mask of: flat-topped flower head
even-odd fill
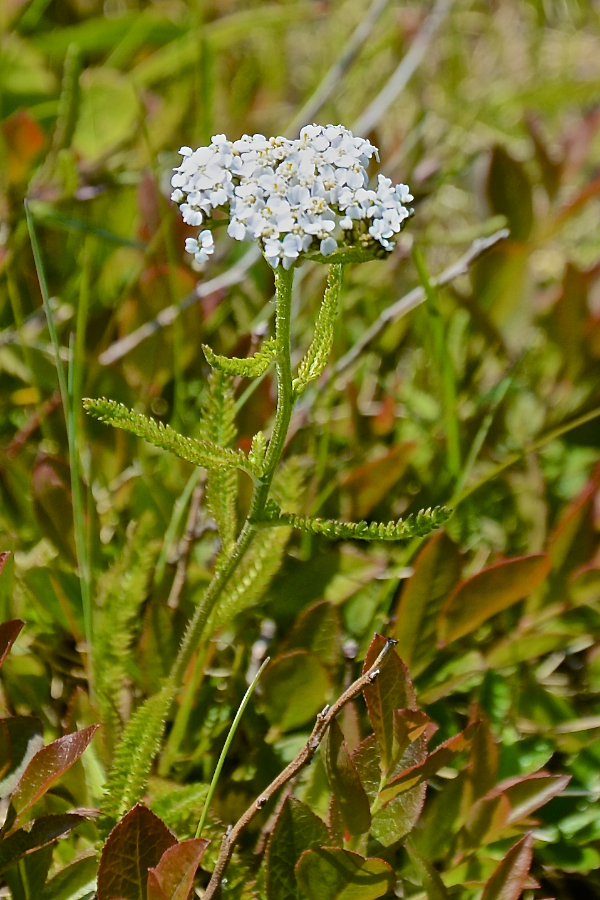
[[[172,177],[172,199],[179,204],[184,222],[197,227],[210,220],[217,209],[229,218],[228,233],[234,240],[258,242],[268,263],[275,269],[280,263],[287,270],[303,257],[342,261],[345,254],[358,248],[365,252],[365,259],[394,248],[394,242],[412,211],[406,206],[413,198],[406,184],[396,184],[380,173],[376,190],[370,190],[366,167],[373,156],[378,157],[378,151],[368,140],[355,136],[342,126],[306,125],[296,140],[279,137],[266,138],[263,134],[247,135],[231,143],[224,135],[214,135],[209,146],[195,149],[181,147],[182,162]],[[204,229],[196,238],[186,240],[186,248],[201,263],[215,250],[211,232]]]

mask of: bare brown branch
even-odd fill
[[[204,894],[203,900],[211,900],[216,895],[235,846],[242,832],[261,809],[265,806],[278,790],[288,783],[297,773],[311,762],[331,722],[348,702],[358,695],[363,688],[372,683],[378,676],[382,662],[396,642],[389,640],[371,667],[346,690],[331,707],[326,707],[318,716],[310,737],[300,752],[257,798],[241,817],[234,826],[228,829],[223,837],[219,856],[213,874]]]

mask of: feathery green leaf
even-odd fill
[[[208,438],[217,446],[227,448],[232,445],[236,437],[235,416],[235,403],[233,397],[233,380],[231,376],[215,368],[211,374],[203,412],[203,420],[206,424]],[[238,482],[238,475],[235,469],[221,469],[212,469],[208,475],[205,494],[207,505],[215,520],[221,541],[221,556],[228,555],[235,541],[237,527],[236,506]]]
[[[283,528],[280,532],[260,531],[237,570],[234,577],[224,591],[213,616],[213,630],[229,621],[244,610],[254,605],[260,600],[275,574],[279,570],[292,528]],[[273,484],[273,492],[279,501],[294,507],[298,502],[303,480],[303,469],[299,459],[293,458],[280,467]]]
[[[120,742],[116,750],[114,760],[105,787],[105,796],[100,808],[101,816],[99,823],[100,832],[105,836],[127,810],[140,800],[144,792],[152,763],[160,746],[168,713],[175,694],[175,689],[170,680],[159,692],[145,701],[136,711],[127,724]]]
[[[119,403],[105,398],[97,399],[86,398],[83,402],[84,407],[89,414],[101,421],[127,431],[143,438],[153,445],[169,451],[193,464],[207,468],[241,468],[253,473],[244,452],[220,447],[210,440],[185,437],[170,427],[134,411]]]
[[[415,515],[411,515],[405,520],[401,519],[384,523],[362,521],[358,522],[347,522],[317,518],[287,513],[279,513],[272,505],[266,509],[270,517],[264,521],[265,526],[291,526],[300,530],[332,539],[357,539],[373,541],[389,541],[404,540],[419,536],[424,536],[436,529],[450,518],[452,511],[444,507],[422,510]]]
[[[229,375],[254,378],[263,374],[276,355],[276,339],[270,338],[263,345],[253,356],[246,358],[241,358],[221,356],[214,353],[211,348],[206,345],[202,345],[203,352],[209,365],[214,369]]]
[[[315,326],[313,339],[304,358],[300,364],[297,377],[293,380],[293,387],[297,395],[301,394],[310,382],[319,378],[326,366],[333,345],[335,321],[337,316],[342,282],[343,264],[331,265],[323,300]]]
[[[127,542],[123,551],[98,582],[97,605],[94,627],[94,661],[96,693],[109,752],[111,752],[122,728],[123,683],[129,671],[129,656],[139,631],[141,607],[145,598],[152,570],[158,551],[158,542],[150,540],[152,520],[148,515],[138,523],[131,523],[127,531]]]

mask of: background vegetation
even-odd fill
[[[156,693],[220,550],[199,469],[84,416],[80,398],[107,396],[191,434],[206,399],[208,369],[200,344],[230,356],[252,353],[270,325],[274,279],[266,264],[223,235],[210,262],[196,272],[182,249],[187,230],[167,196],[178,146],[206,144],[213,133],[293,133],[306,121],[343,123],[381,147],[381,171],[413,190],[416,214],[390,260],[347,268],[331,368],[298,405],[279,489],[289,510],[330,517],[387,520],[443,503],[456,509],[444,530],[428,541],[368,545],[276,531],[264,541],[214,621],[214,638],[195,656],[150,782],[145,802],[183,839],[192,837],[234,711],[267,652],[272,660],[233,740],[204,834],[215,839],[201,861],[197,885],[207,884],[223,824],[232,823],[303,745],[316,713],[357,676],[375,631],[395,638],[415,684],[417,703],[437,725],[430,750],[481,718],[478,741],[434,775],[408,851],[400,842],[421,812],[348,846],[391,863],[405,897],[477,897],[508,848],[532,831],[535,855],[513,892],[489,897],[600,898],[600,465],[600,175],[599,6],[583,0],[457,0],[445,3],[290,0],[156,0],[6,0],[0,13],[0,550],[11,551],[0,579],[0,622],[17,617],[27,622],[2,668],[3,715],[37,717],[46,743],[86,728],[68,771],[42,794],[22,796],[18,824],[99,804],[105,776],[124,723],[143,698]],[[82,897],[94,890],[96,827],[90,820],[61,821],[69,836],[11,861],[0,853],[6,889],[16,898]],[[279,889],[258,866],[273,824],[271,803],[244,837],[223,896],[305,897],[290,874]],[[399,309],[352,363],[345,356],[389,306],[506,224],[511,235],[410,313]],[[256,430],[267,429],[275,403],[270,369],[263,379],[236,385],[237,445],[246,451]],[[70,372],[66,418],[25,217],[26,196],[38,238],[63,362]],[[295,311],[295,345],[306,349],[325,280],[323,267],[303,267]],[[333,775],[321,756],[294,785],[294,795],[325,819]],[[339,719],[350,752],[370,733],[364,704],[356,699]],[[534,801],[513,798],[511,783],[541,771],[549,773],[524,782]],[[335,809],[329,820],[338,847],[349,822]],[[120,341],[174,306],[138,343]],[[5,791],[18,763],[15,749],[0,765]],[[249,485],[239,478],[238,512],[248,505]],[[312,819],[311,845],[326,840]],[[103,726],[79,760],[97,722]]]

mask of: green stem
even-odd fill
[[[181,685],[193,653],[201,640],[209,618],[223,592],[251,545],[258,530],[257,522],[264,512],[272,481],[284,448],[294,403],[294,393],[292,387],[291,358],[291,308],[293,277],[293,270],[278,269],[275,273],[276,291],[276,333],[277,349],[276,362],[277,384],[277,407],[272,436],[266,453],[264,474],[255,485],[248,516],[230,555],[216,572],[186,630],[177,656],[168,679],[177,687]]]
[[[262,664],[251,684],[249,686],[236,713],[217,763],[217,765],[211,781],[206,799],[199,823],[194,837],[199,838],[203,830],[210,805],[220,776],[221,771],[238,726],[244,711],[253,693],[264,670],[270,661],[268,656]]]

